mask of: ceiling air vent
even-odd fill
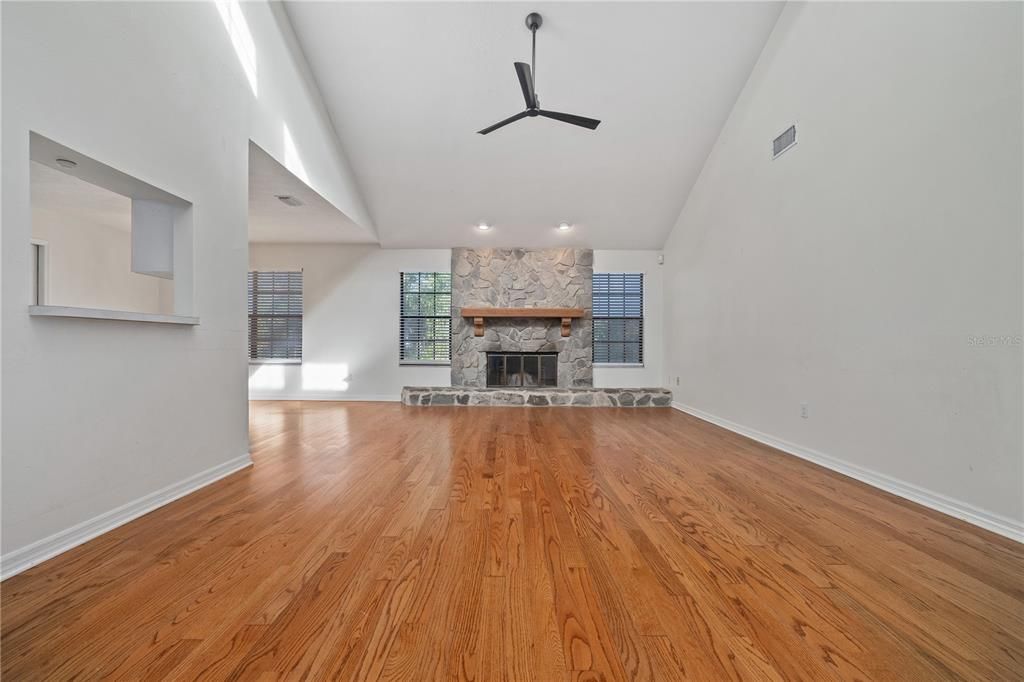
[[[773,146],[772,159],[776,158],[796,144],[796,126],[792,125],[777,137],[773,141]]]
[[[275,195],[276,198],[283,203],[291,207],[295,207],[303,205],[302,201],[295,197],[290,195]]]

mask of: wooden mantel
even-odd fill
[[[484,318],[561,318],[561,337],[570,337],[571,319],[583,317],[585,311],[581,308],[538,308],[526,307],[520,308],[506,307],[498,308],[476,307],[463,307],[460,315],[465,318],[472,318],[474,326],[474,335],[478,337],[484,335]]]

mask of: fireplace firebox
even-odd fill
[[[534,387],[557,386],[557,353],[532,352],[487,352],[486,381],[488,387]]]

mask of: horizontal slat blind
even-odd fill
[[[594,273],[593,278],[593,362],[597,364],[618,363],[643,363],[643,273]]]
[[[451,352],[451,274],[444,272],[402,272],[400,278],[400,362],[450,362]]]
[[[265,272],[253,271],[248,273],[249,356],[250,360],[302,360],[303,286],[302,272]]]

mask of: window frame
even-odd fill
[[[30,305],[41,306],[48,304],[50,260],[49,241],[31,237],[30,242],[32,265],[30,269],[33,277],[31,293],[32,300]]]
[[[300,298],[302,312],[297,315],[293,314],[281,315],[261,315],[257,313],[247,313],[247,346],[248,364],[253,365],[268,365],[272,364],[289,365],[302,365],[304,357],[304,352],[305,282],[304,271],[301,267],[294,269],[276,269],[264,270],[252,269],[247,272],[247,310],[248,308],[248,279],[250,275],[265,274],[298,274],[300,278]],[[295,318],[299,318],[299,358],[281,358],[277,357],[255,358],[251,357],[252,347],[252,338],[255,328],[255,321],[261,318]],[[255,296],[255,281],[253,295]]]
[[[403,270],[399,272],[399,283],[398,362],[400,366],[451,366],[453,325],[451,300],[452,277],[450,271]],[[406,340],[403,334],[405,319],[448,319],[448,358],[443,360],[433,359],[409,358],[404,357],[405,350],[404,345]],[[435,295],[439,293],[447,293],[449,297],[449,308],[448,315],[405,315],[405,294],[426,294]],[[447,292],[434,290],[430,292],[405,292],[405,281],[406,275],[421,275],[430,274],[435,276],[439,274],[448,276],[449,286]],[[423,339],[420,341],[425,341],[437,339]]]
[[[592,308],[591,323],[591,359],[593,367],[608,368],[645,368],[646,344],[645,328],[646,324],[646,273],[642,271],[608,271],[606,272],[592,272],[592,281],[591,304]],[[638,276],[640,280],[640,316],[598,316],[593,314],[594,304],[593,278],[599,276],[607,276],[609,275]],[[636,342],[620,342],[624,344],[638,344],[639,354],[639,362],[600,362],[596,360],[596,349],[599,342],[596,340],[595,325],[596,320],[640,320],[639,334],[640,340]],[[604,340],[602,343],[611,343]]]

